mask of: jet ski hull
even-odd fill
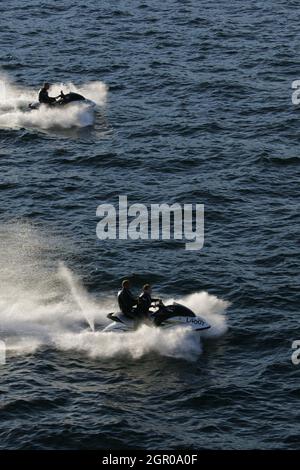
[[[173,317],[169,319],[164,323],[162,323],[159,327],[164,329],[171,328],[178,326],[186,328],[191,329],[194,331],[201,331],[209,329],[211,326],[203,319],[199,317],[181,317],[177,316],[179,317]]]
[[[211,326],[202,318],[196,315],[191,311],[185,307],[175,304],[170,306],[164,310],[163,315],[152,315],[144,322],[138,322],[130,319],[120,312],[108,315],[109,320],[110,319],[114,321],[104,328],[103,332],[130,332],[135,331],[142,323],[150,327],[165,329],[178,328],[178,327],[187,329],[191,331],[200,332],[209,329]],[[172,312],[173,309],[173,316]]]

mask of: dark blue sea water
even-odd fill
[[[2,83],[0,106],[0,337],[7,342],[7,364],[0,367],[0,449],[184,448],[209,449],[298,448],[300,443],[299,412],[299,369],[291,363],[292,341],[300,338],[299,317],[299,109],[291,103],[292,81],[300,78],[299,39],[300,4],[296,1],[190,0],[96,2],[89,0],[40,1],[10,0],[0,5],[0,76]],[[117,204],[119,195],[127,195],[130,203],[197,203],[205,205],[205,244],[201,251],[188,251],[176,241],[99,241],[96,236],[96,206],[106,202]],[[105,338],[99,329],[105,314],[115,307],[115,294],[124,276],[131,279],[136,293],[144,282],[152,282],[157,293],[165,299],[184,299],[214,321],[214,334],[207,338],[174,337],[142,332],[126,338]],[[98,98],[94,125],[86,127],[77,115],[50,113],[30,114],[22,106],[33,98],[45,79],[60,90],[62,83]],[[96,322],[96,333],[89,333],[87,320]]]

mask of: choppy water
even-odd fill
[[[299,369],[291,364],[291,342],[299,337],[299,212],[299,111],[291,102],[291,82],[299,78],[299,9],[297,1],[164,1],[98,2],[72,0],[41,2],[10,0],[0,7],[0,55],[1,77],[7,93],[0,103],[0,240],[0,331],[8,346],[8,365],[0,367],[1,448],[210,448],[299,448]],[[131,203],[191,202],[205,204],[205,246],[200,252],[187,252],[178,242],[100,242],[96,237],[96,207],[103,202],[117,203],[118,194],[127,194]],[[200,341],[183,334],[140,333],[118,338],[88,331],[88,322],[102,325],[104,314],[114,308],[114,295],[123,276],[130,276],[137,287],[146,281],[154,283],[156,291],[165,298],[179,298],[212,321],[212,333]],[[28,113],[21,111],[45,79],[52,82],[59,91],[61,82],[86,93],[98,103],[94,125],[86,128],[86,114]]]

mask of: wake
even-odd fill
[[[18,86],[14,84],[6,77],[0,74],[0,128],[9,128],[13,129],[24,128],[39,128],[44,130],[54,128],[66,129],[76,127],[84,127],[91,126],[94,122],[94,112],[85,102],[75,103],[68,107],[54,108],[43,106],[36,110],[29,110],[28,104],[37,101],[38,90]],[[70,82],[65,84],[61,83],[53,84],[49,91],[49,96],[58,96],[63,88],[65,93],[73,92],[81,94],[101,107],[105,106],[107,97],[107,87],[102,81],[96,81],[77,86]]]
[[[41,347],[53,347],[59,350],[70,351],[74,350],[92,358],[99,359],[128,356],[137,359],[150,353],[155,353],[169,357],[181,358],[192,361],[197,359],[202,350],[201,342],[199,336],[182,328],[165,331],[144,325],[135,332],[125,333],[102,333],[101,329],[108,324],[107,313],[118,309],[114,295],[108,294],[97,300],[86,291],[77,276],[61,262],[57,259],[50,259],[50,255],[60,251],[60,240],[44,235],[29,224],[0,224],[0,261],[2,268],[0,274],[0,339],[5,341],[8,355],[32,354]],[[227,330],[225,313],[228,303],[205,292],[196,292],[188,296],[177,300],[191,309],[210,323],[212,327],[200,336],[217,337],[224,334]],[[65,249],[65,245],[61,243],[61,250]],[[167,304],[173,299],[166,299]]]

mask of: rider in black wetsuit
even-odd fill
[[[162,303],[160,299],[155,299],[151,297],[152,291],[152,287],[148,284],[144,284],[142,292],[140,296],[139,295],[138,304],[138,313],[144,317],[147,317],[151,306],[154,303],[158,303],[161,305]]]
[[[137,305],[138,301],[133,295],[130,290],[130,284],[128,280],[124,280],[122,283],[122,289],[118,294],[118,302],[120,310],[128,317],[132,319],[136,319],[136,314],[133,308],[133,307]]]
[[[51,105],[52,104],[56,102],[56,98],[54,97],[49,97],[48,92],[50,85],[49,83],[45,83],[43,86],[43,88],[39,91],[39,95],[38,98],[40,103],[49,104]]]

